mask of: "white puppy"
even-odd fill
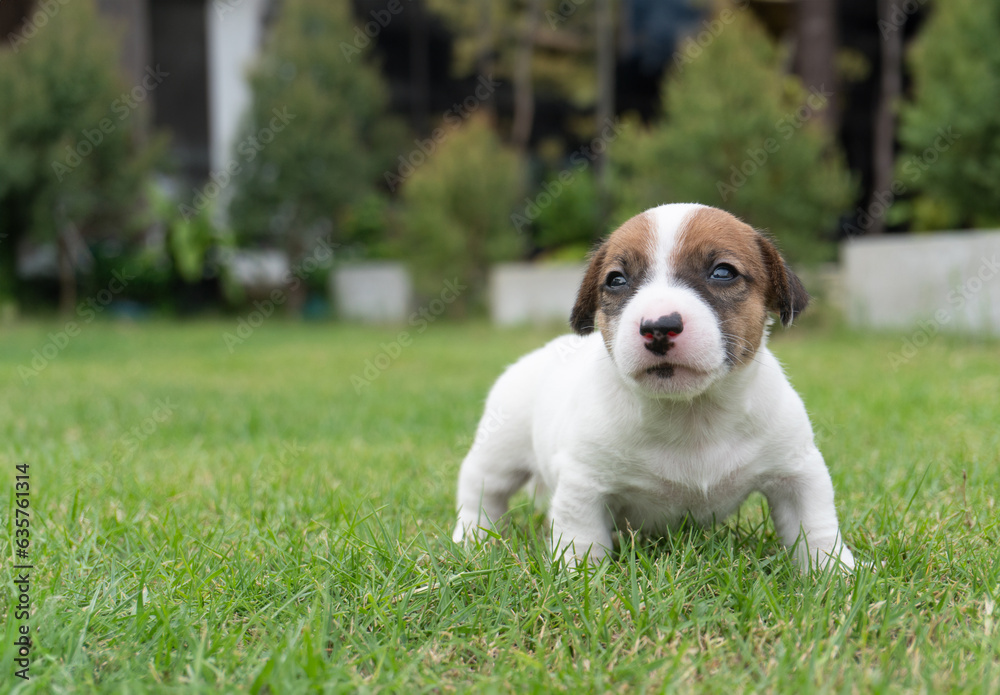
[[[542,496],[549,494],[552,549],[572,562],[585,556],[598,561],[612,546],[612,531],[621,528],[662,534],[688,516],[703,524],[725,519],[755,490],[766,495],[777,532],[803,569],[825,566],[833,559],[852,570],[855,561],[840,536],[831,481],[802,402],[766,345],[769,309],[787,326],[806,305],[808,295],[767,238],[726,212],[700,205],[674,203],[649,210],[624,223],[593,254],[570,318],[577,334],[560,337],[509,367],[492,388],[473,446],[460,468],[455,542],[483,537],[508,509],[508,499],[531,479]]]

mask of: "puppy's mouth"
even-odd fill
[[[646,368],[644,373],[655,378],[664,380],[676,377],[709,377],[711,373],[702,369],[697,368],[682,364],[668,363],[665,362]]]
[[[645,373],[660,378],[667,379],[674,376],[675,370],[674,365],[665,362],[664,364],[656,365],[645,370]]]

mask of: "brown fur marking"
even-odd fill
[[[768,309],[777,312],[786,326],[806,304],[808,297],[797,278],[787,267],[771,241],[733,215],[715,208],[703,208],[691,215],[679,235],[670,261],[675,275],[697,292],[717,313],[726,341],[728,358],[734,363],[742,363],[752,358],[762,340]],[[740,277],[728,282],[714,282],[709,279],[712,270],[718,263],[727,263],[735,268]]]
[[[570,322],[573,330],[582,335],[600,329],[609,345],[614,331],[614,321],[608,321],[620,312],[639,285],[652,264],[655,245],[655,234],[650,217],[644,212],[628,220],[610,235],[593,254],[578,293],[576,303],[572,311]],[[626,291],[607,292],[604,287],[606,278],[613,270],[624,273],[630,284]]]
[[[669,261],[674,277],[697,292],[717,314],[725,338],[728,360],[735,365],[749,361],[760,346],[769,310],[779,314],[785,326],[807,305],[809,298],[799,280],[788,268],[771,240],[729,213],[715,208],[702,208],[691,214],[680,231]],[[610,350],[617,324],[615,320],[641,285],[645,283],[653,266],[657,239],[651,215],[642,213],[627,221],[607,238],[593,253],[569,320],[572,327],[581,336],[600,329]],[[736,269],[738,277],[728,283],[709,279],[713,268],[719,263],[727,263]],[[604,284],[613,271],[623,272],[628,282],[627,286],[615,291]]]

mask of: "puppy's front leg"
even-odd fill
[[[824,569],[831,561],[840,563],[842,569],[853,570],[855,565],[853,555],[841,537],[834,501],[834,493],[831,479],[821,454],[813,446],[794,473],[781,476],[771,481],[763,490],[768,500],[776,530],[787,548],[795,547],[796,561],[802,572],[807,572],[811,569]]]
[[[599,562],[612,548],[611,519],[603,496],[591,487],[575,483],[564,474],[556,487],[550,505],[551,545],[556,557],[564,557],[570,566],[574,566],[586,556],[591,563]]]
[[[521,459],[490,448],[474,448],[463,462],[460,472],[457,499],[458,522],[453,533],[453,541],[457,543],[465,541],[485,539],[488,529],[493,529],[502,516],[507,512],[509,498],[530,478],[530,471]]]

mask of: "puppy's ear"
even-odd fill
[[[607,251],[607,241],[592,253],[588,267],[578,292],[575,304],[571,312],[570,325],[577,334],[586,335],[592,333],[595,329],[595,317],[598,305],[599,293],[602,280],[602,267]]]
[[[767,308],[779,314],[781,322],[784,326],[790,325],[794,319],[807,305],[810,299],[800,280],[787,266],[773,242],[763,234],[758,234],[758,241],[762,254],[767,274],[766,280],[768,287]]]

